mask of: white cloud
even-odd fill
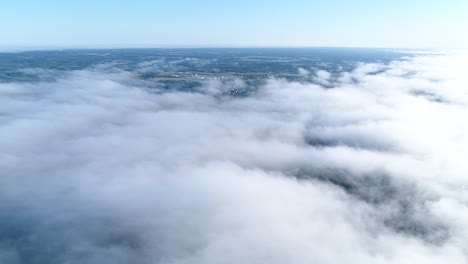
[[[332,88],[273,79],[249,97],[222,96],[226,83],[209,82],[196,93],[157,90],[121,71],[106,72],[101,69],[69,72],[50,82],[18,83],[0,83],[0,165],[2,172],[0,184],[0,263],[344,263],[467,263],[468,229],[465,225],[468,213],[466,189],[468,168],[464,160],[467,155],[468,78],[463,71],[468,65],[465,55],[452,55],[421,57],[394,62],[388,65],[364,64],[350,73],[342,73]],[[328,87],[331,76],[325,71],[316,74]],[[242,82],[235,80],[233,85],[243,86]]]
[[[331,75],[330,73],[324,70],[317,70],[315,73],[316,76],[315,76],[314,80],[318,83],[326,86],[330,85],[330,81]]]
[[[298,68],[298,73],[301,75],[306,76],[310,74],[310,71],[306,69],[302,68]]]

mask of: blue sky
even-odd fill
[[[181,0],[165,1],[151,0],[92,0],[69,1],[49,0],[4,0],[0,5],[0,47],[12,48],[29,47],[55,47],[62,48],[85,47],[113,47],[246,46],[320,46],[365,47],[438,48],[468,48],[468,0],[392,0],[358,0],[354,1],[346,0],[307,1],[299,0],[282,1],[272,0],[249,0],[225,1],[203,0],[199,1]]]

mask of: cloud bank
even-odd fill
[[[317,84],[271,79],[248,97],[227,96],[225,83],[210,81],[190,92],[159,89],[154,83],[136,80],[131,73],[103,67],[71,72],[46,72],[57,77],[35,82],[0,83],[0,201],[0,263],[14,264],[63,263],[71,264],[138,263],[198,264],[207,263],[466,263],[468,259],[468,177],[468,121],[468,77],[465,73],[468,57],[463,54],[447,54],[438,56],[421,56],[385,64],[362,64],[353,71],[338,73],[299,71],[314,76]],[[158,63],[150,62],[144,69]]]

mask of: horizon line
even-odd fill
[[[312,49],[316,48],[342,49],[369,49],[392,50],[411,50],[415,51],[420,50],[424,51],[447,50],[461,50],[466,48],[422,48],[388,47],[358,46],[330,46],[320,45],[314,46],[300,45],[133,45],[111,46],[102,46],[98,45],[94,47],[90,45],[64,46],[23,46],[19,45],[14,47],[10,46],[0,46],[0,53],[10,53],[38,51],[56,51],[79,50],[121,50],[154,49],[208,49],[212,48],[233,49],[268,49],[275,48],[282,49],[280,48],[289,49],[305,49],[309,48]]]

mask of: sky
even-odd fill
[[[7,48],[37,47],[148,47],[233,46],[315,46],[360,47],[427,48],[468,48],[468,1],[464,0],[399,0],[385,1],[357,0],[353,1],[343,0],[318,1],[314,0],[292,0],[288,1],[270,0],[251,0],[225,1],[203,0],[198,1],[188,0],[163,1],[157,0],[111,0],[93,1],[89,0],[75,1],[44,0],[40,1],[26,0],[2,1],[0,11],[0,47]]]

